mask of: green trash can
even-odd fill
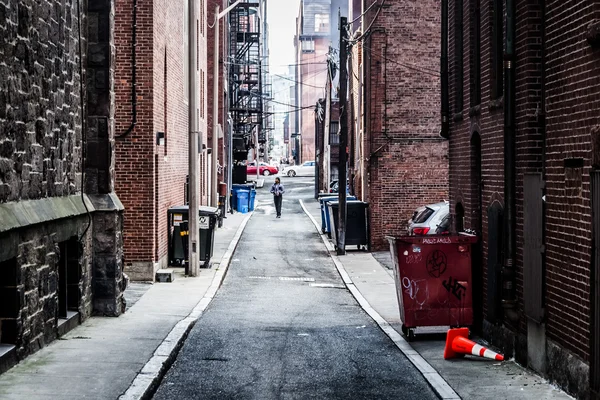
[[[199,206],[199,261],[202,263],[200,267],[208,268],[210,265],[210,260],[213,254],[214,240],[214,233],[220,212],[219,208],[215,207]]]

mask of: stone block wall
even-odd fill
[[[122,311],[123,278],[121,269],[122,251],[121,232],[122,206],[111,190],[111,109],[110,52],[99,58],[96,46],[90,46],[90,57],[86,53],[88,49],[87,3],[68,0],[62,3],[51,1],[0,1],[0,109],[0,297],[11,302],[0,302],[0,342],[15,345],[20,360],[59,336],[59,319],[65,319],[77,312],[79,322],[94,314],[117,315]],[[112,1],[92,1],[96,18],[89,24],[94,45],[104,41],[102,48],[108,49],[111,28],[110,21]],[[84,189],[97,195],[91,202],[82,191],[83,148],[92,155],[84,164],[105,167],[89,171]],[[97,277],[103,274],[111,277],[112,299],[96,296]],[[86,70],[88,61],[96,66],[87,94],[81,72]],[[91,125],[91,139],[105,148],[85,146],[84,128]],[[98,128],[97,119],[86,117],[92,112],[105,122],[104,135],[97,135]],[[110,246],[102,246],[91,238],[93,234],[103,238],[111,235]],[[99,255],[112,259],[113,275],[109,275],[110,268],[101,266]],[[113,308],[102,309],[103,301],[111,301]],[[112,215],[105,222],[99,217],[102,212]]]
[[[81,187],[81,107],[78,45],[79,35],[76,0],[66,1],[64,7],[57,6],[53,1],[11,1],[0,3],[0,58],[3,62],[0,66],[0,202],[5,202],[75,194]]]

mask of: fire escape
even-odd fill
[[[262,59],[261,54],[262,41],[260,27],[260,19],[256,12],[259,2],[242,2],[230,12],[229,63],[229,86],[230,100],[229,109],[232,121],[233,139],[234,183],[242,183],[246,180],[245,167],[242,168],[243,162],[247,160],[249,148],[259,149],[259,156],[263,156],[266,139],[266,132],[263,125],[263,108],[264,104]]]

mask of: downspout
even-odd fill
[[[136,88],[137,84],[136,77],[136,58],[137,36],[137,0],[133,0],[132,42],[131,54],[132,64],[132,88],[131,92],[132,112],[132,121],[130,125],[126,131],[118,135],[115,135],[115,138],[123,138],[130,134],[136,126],[137,122],[137,95]]]
[[[516,308],[516,293],[515,282],[516,278],[514,261],[516,253],[516,224],[515,187],[516,181],[515,148],[516,123],[515,106],[515,59],[515,18],[515,0],[506,0],[506,30],[504,64],[504,174],[505,178],[504,193],[505,206],[504,215],[504,231],[506,235],[504,243],[504,262],[502,272],[502,305],[506,316],[510,322],[517,322],[519,318]]]
[[[448,0],[441,0],[441,57],[440,61],[441,71],[441,130],[440,135],[447,140],[449,137],[449,103],[448,80]]]

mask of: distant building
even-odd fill
[[[338,16],[340,12],[344,15],[348,13],[348,0],[301,0],[295,36],[296,64],[295,78],[297,82],[295,97],[295,103],[297,107],[296,116],[298,122],[299,146],[297,150],[298,163],[306,161],[315,160],[315,105],[319,99],[324,98],[325,92],[325,83],[327,79],[327,55],[333,52],[330,48],[337,48],[339,43]]]
[[[195,117],[199,122],[199,172],[200,204],[208,205],[208,186],[209,164],[207,128],[207,13],[205,0],[199,1],[198,40],[198,62],[195,70],[189,71],[188,30],[197,28],[188,26],[188,1],[159,4],[155,2],[138,2],[134,10],[134,0],[125,0],[116,4],[115,21],[116,67],[116,155],[115,172],[116,190],[126,209],[124,225],[125,270],[133,280],[154,281],[155,270],[167,266],[167,211],[169,207],[186,204],[186,178],[188,171],[188,141],[189,97],[188,74],[197,73],[199,87]]]

